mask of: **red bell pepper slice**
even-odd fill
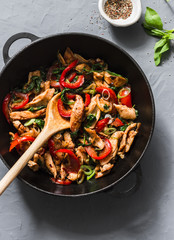
[[[22,93],[18,92],[13,92],[14,95],[19,98],[23,99],[23,101],[18,104],[13,106],[12,108],[13,110],[17,110],[23,108],[29,101],[29,95],[27,94]]]
[[[66,82],[63,80],[61,81],[60,79],[60,84],[64,87],[72,89],[74,89],[78,88],[83,85],[84,81],[84,76],[83,75],[79,75],[77,81],[73,83],[70,83]]]
[[[11,99],[11,95],[9,92],[5,97],[2,104],[2,110],[5,117],[9,124],[10,124],[9,107],[8,109],[8,105],[9,105]]]
[[[117,104],[118,102],[116,94],[113,90],[107,87],[98,87],[94,90],[96,90],[96,92],[98,92],[102,94],[104,90],[107,90],[109,92],[110,96],[110,100]]]
[[[69,100],[75,99],[76,95],[77,94],[67,93],[66,96]]]
[[[125,87],[121,89],[118,94],[119,101],[120,101],[122,105],[126,105],[127,107],[132,108],[132,102],[131,95],[131,91],[130,87]]]
[[[124,125],[124,123],[118,118],[117,118],[114,120],[115,121],[110,124],[114,126],[116,127],[119,127]]]
[[[24,136],[22,137],[16,138],[16,139],[12,141],[10,145],[9,152],[11,152],[13,148],[14,148],[20,144],[20,143],[30,141],[32,142],[36,139],[30,136]]]
[[[75,172],[73,173],[78,173],[78,172],[80,168],[80,162],[78,158],[76,156],[71,150],[67,149],[60,149],[55,152],[56,153],[60,152],[64,153],[68,153],[69,157],[70,163],[69,165],[66,165],[66,170],[68,173]]]
[[[71,115],[72,110],[71,109],[67,109],[65,108],[62,100],[61,101],[61,97],[60,99],[59,97],[57,105],[59,113],[62,117],[70,117]]]
[[[53,182],[57,184],[64,185],[69,185],[73,182],[67,179],[65,180],[57,179],[52,177],[51,179],[52,181]]]
[[[89,146],[87,146],[85,147],[86,151],[90,157],[91,157],[97,160],[100,160],[104,158],[109,155],[112,149],[111,143],[110,143],[109,139],[105,138],[107,139],[104,139],[105,142],[105,146],[103,150],[101,152],[100,150],[99,156],[97,153],[94,148],[95,147]]]
[[[103,130],[108,123],[110,119],[109,117],[107,118],[105,118],[97,122],[95,129],[97,133],[98,132],[99,132]]]
[[[86,107],[90,104],[91,98],[89,94],[87,93],[85,93],[85,107]]]

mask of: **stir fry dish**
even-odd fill
[[[7,121],[13,125],[16,130],[15,133],[10,131],[11,140],[9,152],[16,150],[20,155],[24,153],[44,128],[46,111],[47,105],[54,95],[59,93],[60,97],[57,102],[57,106],[60,116],[70,120],[70,129],[59,132],[52,136],[34,155],[32,159],[28,162],[28,167],[35,172],[41,170],[49,173],[53,182],[64,185],[68,185],[74,182],[79,184],[92,178],[98,179],[109,173],[116,163],[120,161],[126,161],[125,156],[129,151],[138,132],[141,124],[137,120],[138,112],[132,104],[131,86],[127,78],[109,70],[107,63],[100,59],[85,59],[78,54],[72,52],[70,48],[66,48],[64,55],[58,52],[57,60],[48,68],[43,68],[29,73],[28,80],[24,85],[13,90],[4,99],[2,108]]]

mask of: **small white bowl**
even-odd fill
[[[133,7],[131,15],[126,19],[118,19],[116,20],[112,19],[105,13],[104,8],[105,2],[108,0],[99,0],[98,2],[98,6],[100,14],[111,24],[114,26],[119,27],[126,27],[131,25],[138,21],[140,17],[142,12],[141,1],[142,0],[131,0],[133,5]]]

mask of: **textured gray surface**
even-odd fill
[[[21,240],[40,239],[44,240],[65,239],[116,239],[125,240],[129,239],[140,240],[150,239],[167,240],[174,239],[174,219],[173,215],[174,209],[174,127],[173,129],[174,117],[173,109],[174,101],[174,49],[165,57],[164,62],[161,66],[155,67],[153,60],[153,49],[156,39],[145,34],[141,26],[142,19],[133,26],[125,29],[119,29],[112,27],[104,20],[99,15],[97,7],[97,0],[49,0],[45,1],[39,0],[30,0],[26,1],[18,0],[0,0],[0,31],[1,35],[0,48],[1,51],[6,40],[13,34],[24,31],[33,33],[39,36],[45,36],[58,33],[67,32],[84,32],[94,34],[110,40],[116,43],[125,49],[139,64],[148,78],[154,94],[156,106],[156,125],[152,141],[141,163],[143,171],[143,182],[141,188],[132,196],[122,199],[115,198],[106,193],[104,193],[89,197],[73,199],[57,198],[40,193],[26,186],[16,179],[0,198],[0,240]],[[163,0],[147,0],[143,2],[143,14],[144,16],[146,6],[155,8],[165,22],[165,28],[172,29],[174,26],[174,4],[173,0],[168,4]],[[23,46],[29,43],[29,41],[20,40],[11,47],[10,54],[12,55],[18,51]],[[3,164],[0,160],[0,178],[2,178],[8,169]],[[0,55],[0,69],[4,65],[2,55]]]

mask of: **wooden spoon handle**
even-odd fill
[[[42,130],[42,131],[31,145],[18,160],[6,174],[2,179],[0,182],[0,196],[10,184],[21,171],[26,165],[28,161],[32,158],[34,154],[49,138],[51,134],[51,133],[49,134],[47,130],[45,129]]]

